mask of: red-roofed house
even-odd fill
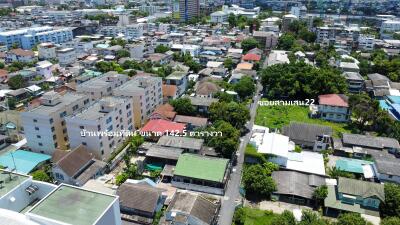
[[[249,53],[245,55],[242,58],[243,61],[253,63],[259,62],[261,60],[261,56],[256,54]]]
[[[185,129],[185,124],[173,122],[167,120],[159,119],[155,119],[153,120],[149,120],[141,130],[144,133],[153,136],[161,136],[168,133],[180,134],[184,134],[183,133]]]
[[[320,118],[331,121],[340,122],[345,122],[349,120],[350,116],[350,111],[348,101],[348,97],[344,95],[340,94],[328,94],[324,95],[319,95],[318,98],[318,113],[320,116]]]
[[[3,82],[7,80],[8,78],[8,71],[3,69],[0,69],[0,82]]]

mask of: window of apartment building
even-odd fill
[[[37,120],[38,119],[33,119],[33,123],[34,121],[36,124]]]
[[[39,128],[40,127],[35,127],[35,131],[36,129],[38,132]]]
[[[65,125],[65,121],[62,121],[61,124],[63,127]]]
[[[58,143],[56,142],[55,141],[54,147],[57,148],[58,147]]]
[[[54,121],[53,118],[50,118],[49,121],[51,125]]]
[[[43,146],[43,144],[42,143],[38,143],[39,146]]]
[[[101,141],[100,143],[100,147],[103,147],[103,143]]]
[[[132,119],[131,117],[128,121],[128,124],[131,124],[132,123]]]
[[[86,146],[88,144],[86,142],[82,142],[82,145]]]
[[[120,108],[119,112],[120,116],[122,114],[122,110]]]
[[[64,137],[64,141],[68,141],[68,137]]]
[[[89,99],[85,99],[87,100],[84,100],[84,105],[85,105],[89,103]]]
[[[51,131],[54,132],[55,130],[55,128],[53,127],[51,127]]]
[[[104,150],[101,150],[101,154],[104,155]]]
[[[56,179],[63,180],[64,180],[64,176],[62,174],[56,173],[55,172]]]
[[[63,130],[64,135],[67,131],[67,129],[65,127]]]
[[[132,115],[132,111],[128,111],[127,116],[128,117],[130,117]]]
[[[53,140],[56,140],[56,135],[53,135]]]
[[[84,126],[80,126],[78,127],[82,130],[85,129]]]
[[[73,111],[74,111],[78,109],[78,105],[74,105],[76,106],[73,106]]]
[[[131,124],[128,128],[128,130],[132,130],[133,128],[133,126]]]
[[[111,127],[110,125],[107,129],[107,131],[111,131],[113,128],[112,124]]]
[[[110,117],[108,118],[107,118],[106,122],[107,124],[111,122],[112,120],[112,118]]]
[[[64,118],[67,114],[67,112],[65,111],[61,113],[60,114],[60,118]]]
[[[101,129],[101,126],[99,124],[98,126],[98,131],[102,130]]]
[[[132,104],[127,104],[126,107],[126,109],[130,109],[131,105]]]
[[[40,135],[36,135],[36,136],[39,140],[41,137]]]

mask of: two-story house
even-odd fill
[[[353,212],[357,213],[370,215],[375,216],[379,216],[379,207],[381,203],[385,201],[384,185],[379,183],[370,182],[347,178],[339,177],[337,186],[333,185],[328,185],[328,196],[324,199],[325,207],[325,214],[332,215],[336,215],[341,212]]]
[[[325,95],[319,95],[318,98],[319,105],[318,106],[318,113],[321,119],[337,122],[345,122],[349,120],[350,116],[350,111],[347,96],[340,94],[327,94]]]
[[[176,71],[166,77],[166,84],[169,85],[175,85],[177,88],[177,95],[180,96],[185,92],[188,86],[188,77],[186,72]]]

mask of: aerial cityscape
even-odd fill
[[[0,225],[400,225],[400,0],[47,0],[0,0]]]

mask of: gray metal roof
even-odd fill
[[[339,177],[338,182],[338,192],[355,196],[360,196],[364,198],[372,197],[374,196],[378,197],[381,201],[385,200],[384,186],[383,184],[371,182],[352,179],[341,177]]]
[[[394,155],[387,152],[388,151],[372,150],[368,150],[368,154],[369,154],[374,158],[376,169],[377,167],[377,172],[381,174],[391,175],[400,176],[400,159],[395,157]]]
[[[373,148],[380,148],[378,149],[387,148],[391,148],[400,149],[400,145],[398,141],[396,139],[384,137],[377,137],[364,135],[354,134],[349,134],[345,133],[342,138],[343,142],[344,145],[348,145],[363,146]]]
[[[272,177],[275,181],[277,185],[277,191],[274,193],[281,194],[290,195],[294,195],[299,196],[305,198],[312,199],[315,188],[322,185],[325,185],[325,178],[321,176],[304,174],[304,173],[293,171],[275,171],[272,173]]]
[[[179,148],[175,148],[167,147],[156,145],[151,145],[146,153],[147,158],[148,157],[153,157],[167,159],[178,160],[179,156],[182,154],[183,150],[184,149]]]
[[[157,143],[159,145],[163,146],[179,148],[186,149],[190,149],[201,150],[202,146],[203,146],[204,140],[202,139],[191,138],[187,137],[169,136],[162,136]]]
[[[292,122],[290,125],[283,127],[283,134],[287,136],[289,136],[289,138],[293,140],[297,140],[309,142],[314,142],[317,138],[317,136],[324,135],[332,135],[332,128],[327,126],[317,125],[304,123]]]

